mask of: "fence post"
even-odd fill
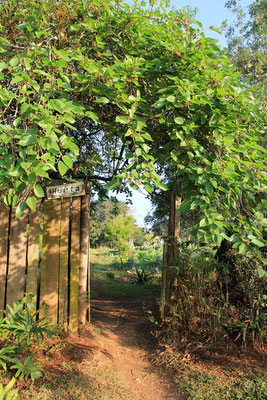
[[[69,328],[71,332],[76,333],[78,332],[79,310],[79,280],[80,258],[80,224],[81,202],[81,197],[72,198],[71,230],[70,259],[70,287],[69,310]]]
[[[68,302],[68,272],[69,250],[70,245],[69,240],[69,228],[70,206],[70,200],[71,199],[67,198],[62,199],[61,208],[60,230],[59,243],[59,276],[58,309],[58,322],[62,327],[67,328]]]
[[[86,195],[82,197],[81,210],[81,223],[80,254],[80,262],[79,285],[79,321],[82,325],[86,323],[87,311],[87,295],[89,303],[90,301],[87,291],[88,279],[90,283],[89,264],[89,244],[90,236],[89,227],[90,209],[90,205],[91,189],[90,182],[86,182],[85,187]]]

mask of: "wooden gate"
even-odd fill
[[[36,213],[27,209],[20,218],[15,219],[15,209],[9,209],[0,203],[0,310],[6,309],[7,305],[12,305],[14,301],[21,299],[25,293],[34,294],[36,301],[36,308],[43,310],[44,306],[48,304],[51,322],[73,332],[78,332],[79,322],[85,323],[87,316],[87,298],[89,286],[89,267],[88,263],[89,245],[89,220],[90,194],[80,197],[38,201]]]

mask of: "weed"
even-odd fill
[[[15,376],[20,378],[20,380],[29,378],[33,381],[41,376],[41,371],[42,367],[33,360],[34,355],[26,356],[26,353],[29,349],[32,343],[32,340],[35,340],[36,346],[39,347],[40,341],[45,336],[52,337],[58,330],[52,329],[48,321],[48,316],[46,315],[42,318],[38,320],[36,318],[38,312],[35,311],[35,306],[33,302],[33,296],[29,295],[26,295],[22,300],[14,302],[13,307],[8,306],[8,310],[4,312],[5,316],[0,319],[0,333],[3,340],[0,344],[0,367],[6,371],[7,369],[16,370]]]
[[[115,278],[115,274],[113,272],[109,271],[106,272],[106,277],[110,279],[114,279]]]
[[[18,392],[16,389],[12,389],[15,383],[15,378],[12,378],[8,384],[4,387],[0,382],[0,400],[16,400],[18,397]]]

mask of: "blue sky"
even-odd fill
[[[188,5],[193,8],[197,7],[199,9],[196,19],[201,22],[206,36],[216,38],[222,47],[226,47],[226,41],[223,34],[219,34],[208,28],[212,25],[214,25],[219,28],[224,20],[232,21],[233,17],[232,13],[224,7],[225,3],[225,0],[170,0],[170,7],[183,8]],[[149,200],[145,198],[145,195],[141,192],[145,193],[145,190],[133,191],[132,206],[133,214],[139,226],[144,226],[144,217],[148,214],[151,209],[151,204]],[[241,0],[240,4],[245,8],[254,1],[252,0]],[[125,200],[125,195],[120,195],[117,197],[121,200]]]

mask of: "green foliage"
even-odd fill
[[[263,345],[266,335],[266,317],[264,311],[265,303],[264,282],[258,278],[254,268],[248,265],[237,259],[232,262],[230,256],[227,263],[218,261],[215,250],[208,247],[199,248],[191,246],[181,247],[177,266],[168,267],[173,274],[175,283],[175,302],[171,307],[168,323],[171,330],[176,331],[183,336],[185,332],[189,333],[198,340],[213,343],[228,338],[229,341],[234,340],[245,345],[250,343],[254,346]]]
[[[154,295],[159,296],[160,292],[159,278],[156,275],[154,270],[153,280],[152,278],[144,285],[137,285],[133,283],[137,283],[135,269],[136,267],[140,272],[142,269],[142,265],[138,263],[137,259],[133,260],[132,258],[123,264],[114,262],[113,254],[111,250],[105,250],[104,258],[100,250],[92,249],[93,270],[92,279],[98,285],[97,294],[93,293],[93,297],[98,296],[107,295],[114,298],[132,297],[136,297],[148,295]],[[148,271],[145,270],[145,274],[152,275],[152,270]]]
[[[91,233],[90,237],[91,241],[91,246],[96,247],[100,245],[104,245],[109,246],[112,244],[113,236],[107,233],[107,224],[112,224],[115,217],[119,215],[122,220],[126,217],[124,225],[127,224],[127,220],[128,216],[131,216],[131,210],[130,206],[120,200],[119,202],[116,198],[112,197],[110,199],[106,199],[103,201],[92,202],[91,209]],[[130,228],[131,235],[131,239],[133,239],[134,243],[143,243],[144,239],[144,234],[143,229],[139,227],[133,222],[129,224]],[[118,226],[116,229],[119,230]]]
[[[106,238],[110,238],[111,242],[118,251],[118,255],[121,263],[125,262],[129,257],[131,250],[129,243],[129,241],[132,237],[134,230],[136,226],[134,222],[134,217],[130,215],[125,215],[119,214],[112,219],[112,221],[108,222],[106,226]]]
[[[262,264],[262,216],[265,207],[262,198],[265,188],[264,155],[266,150],[262,147],[263,119],[258,102],[252,95],[248,86],[240,83],[240,74],[234,69],[230,60],[213,39],[206,38],[199,28],[195,26],[186,13],[166,10],[162,4],[147,8],[145,3],[129,5],[121,1],[111,2],[107,0],[85,2],[77,0],[74,5],[68,1],[11,0],[0,4],[0,50],[1,54],[0,75],[0,104],[2,115],[0,130],[0,184],[1,194],[6,204],[18,203],[18,216],[27,205],[34,209],[35,204],[31,197],[42,195],[41,190],[44,180],[55,177],[91,179],[103,192],[100,181],[107,183],[106,189],[126,190],[127,184],[136,189],[142,183],[150,193],[154,188],[166,191],[170,174],[180,176],[184,202],[181,207],[184,213],[198,209],[204,215],[198,227],[198,240],[220,244],[222,238],[229,230],[236,235],[234,245],[237,251],[256,257]]]
[[[33,356],[29,356],[25,358],[24,362],[23,362],[18,358],[17,357],[13,359],[13,363],[15,363],[9,368],[17,370],[15,377],[19,377],[21,381],[23,379],[27,379],[31,378],[31,379],[34,383],[34,380],[40,378],[42,375],[42,366],[35,361],[33,360]]]
[[[8,310],[4,311],[5,315],[0,321],[0,333],[1,337],[0,348],[0,367],[4,370],[13,369],[17,369],[15,376],[20,378],[20,380],[29,378],[33,381],[43,375],[41,372],[42,367],[33,359],[34,355],[28,356],[26,354],[34,341],[38,348],[40,344],[40,340],[46,336],[51,337],[58,332],[56,329],[52,329],[48,321],[48,316],[39,319],[35,319],[39,313],[35,311],[35,306],[33,302],[34,295],[26,295],[22,300],[14,302],[13,307],[8,306]]]
[[[0,400],[16,400],[18,397],[18,392],[16,389],[12,389],[15,383],[15,378],[12,378],[9,383],[4,387],[0,382]]]
[[[136,267],[136,273],[137,277],[136,284],[145,284],[151,282],[153,279],[153,277],[151,273],[149,273],[143,269],[138,269],[140,268]]]
[[[239,1],[230,0],[226,2],[226,7],[232,10],[235,15],[236,19],[235,23],[228,27],[226,33],[228,40],[228,49],[238,70],[242,72],[242,77],[248,80],[252,89],[262,102],[264,104],[266,100],[266,83],[265,79],[266,69],[266,48],[267,22],[267,4],[266,0],[260,0],[252,1],[248,8],[248,13],[243,9]]]
[[[33,295],[26,295],[22,300],[14,302],[11,308],[8,304],[8,309],[5,313],[5,317],[1,325],[0,329],[6,337],[6,340],[15,340],[18,346],[22,346],[24,344],[29,347],[33,337],[38,347],[41,339],[44,339],[45,335],[51,338],[55,334],[59,331],[52,329],[47,316],[39,319],[36,318],[40,311],[35,311],[35,305],[33,301],[34,297]]]

